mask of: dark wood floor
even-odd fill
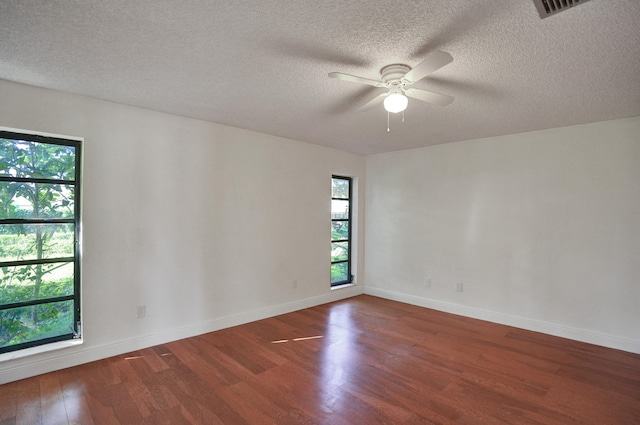
[[[0,386],[0,424],[252,424],[321,424],[340,425],[379,424],[574,424],[623,425],[640,424],[640,356],[367,296],[359,297],[292,313],[87,364]]]

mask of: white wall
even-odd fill
[[[438,309],[640,353],[640,117],[448,144],[367,157],[366,251],[365,292]],[[464,292],[455,292],[456,283],[464,283]],[[423,285],[427,277],[431,279],[431,287]]]
[[[83,307],[84,345],[0,363],[0,383],[112,355],[362,293],[364,208],[358,209],[358,254],[356,260],[356,287],[330,291],[330,197],[332,173],[355,176],[359,189],[357,203],[363,206],[365,160],[362,156],[258,133],[13,83],[0,80],[0,126],[84,137],[83,200]],[[136,319],[136,305],[146,305],[146,318]]]

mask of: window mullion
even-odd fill
[[[11,267],[31,265],[62,263],[67,263],[75,261],[75,257],[58,257],[56,258],[34,259],[26,260],[4,261],[0,262],[0,267]]]
[[[30,183],[47,184],[51,184],[70,185],[72,186],[76,184],[76,180],[69,180],[50,178],[44,178],[22,177],[17,177],[4,175],[0,175],[0,182],[19,183]]]
[[[17,308],[38,305],[71,300],[75,297],[73,294],[69,295],[49,298],[45,298],[27,301],[8,304],[0,304],[0,311],[15,308]]]

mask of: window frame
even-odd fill
[[[58,263],[68,262],[73,264],[73,294],[4,304],[0,304],[0,310],[48,304],[65,301],[73,301],[73,327],[69,333],[25,342],[0,348],[0,360],[7,353],[37,353],[33,349],[42,348],[47,349],[47,345],[53,347],[69,341],[82,341],[81,308],[81,209],[82,143],[84,139],[24,131],[0,127],[0,139],[20,140],[44,144],[62,146],[69,146],[74,148],[74,170],[73,179],[69,180],[33,177],[14,177],[6,175],[0,175],[0,182],[14,182],[23,183],[68,185],[74,187],[73,202],[73,218],[14,218],[0,219],[0,226],[9,225],[74,224],[73,256],[63,257],[6,261],[0,262],[0,267],[6,267]]]
[[[333,282],[330,275],[331,288],[339,286],[353,283],[354,279],[352,272],[352,254],[353,250],[352,239],[353,219],[352,221],[353,207],[353,178],[351,177],[338,175],[332,175],[331,201],[337,200],[342,201],[348,201],[348,213],[346,219],[337,219],[332,216],[331,219],[332,227],[334,222],[347,222],[348,238],[346,239],[338,239],[334,240],[331,236],[331,243],[347,242],[348,247],[346,260],[331,260],[331,267],[335,264],[347,263],[347,279],[339,281]],[[333,181],[334,179],[347,181],[349,186],[348,194],[348,198],[334,197],[333,194]]]

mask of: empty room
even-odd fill
[[[0,425],[35,424],[324,424],[328,425],[421,424],[640,425],[640,4],[637,0],[349,1],[4,0],[0,4]]]

